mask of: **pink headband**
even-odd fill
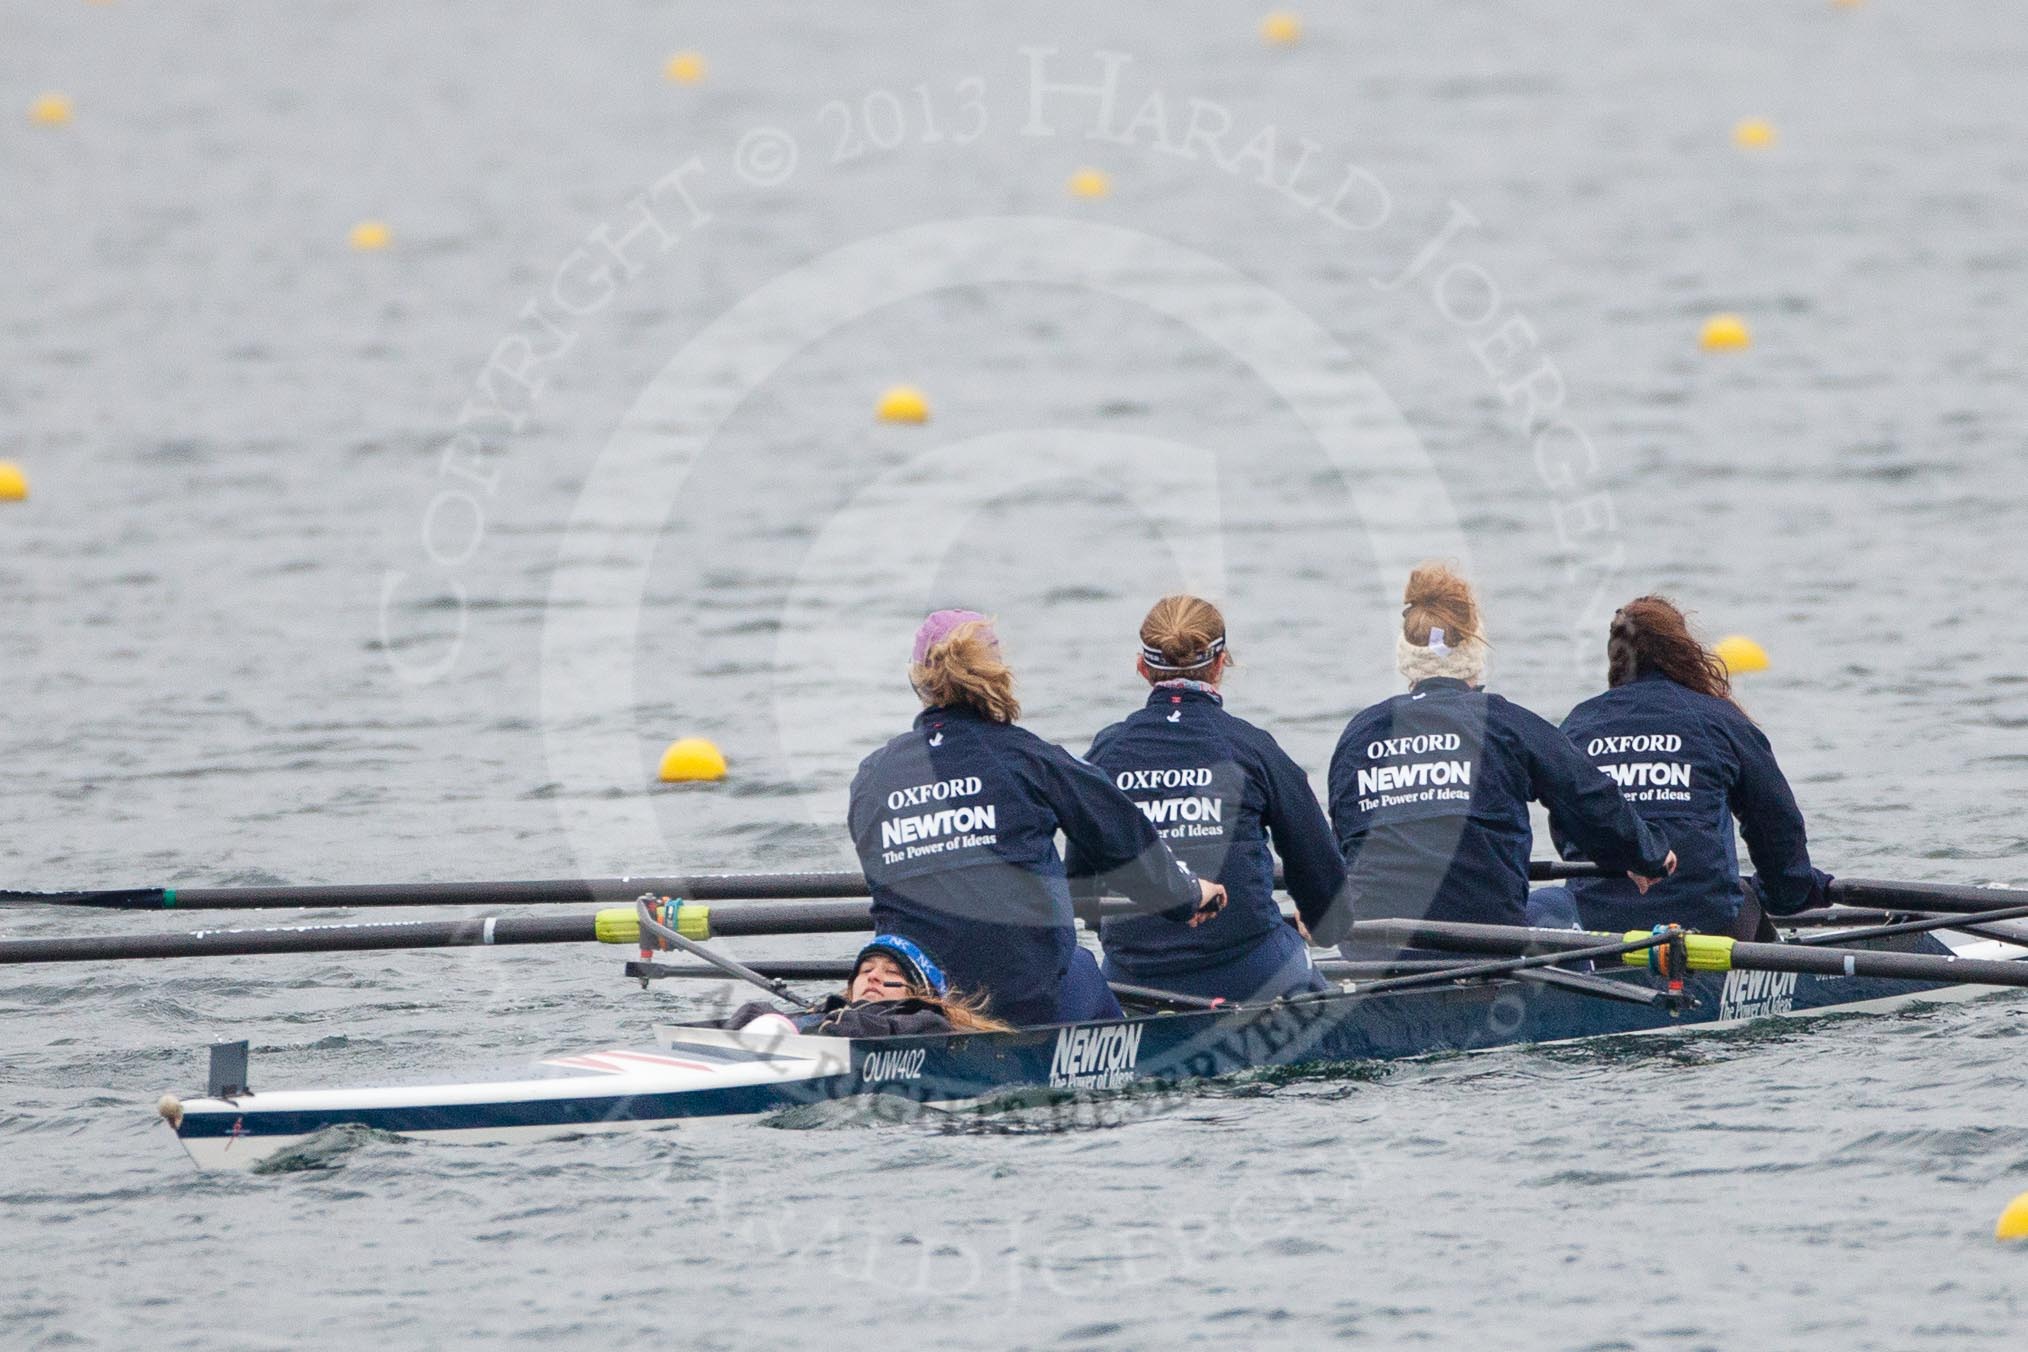
[[[990,620],[984,615],[974,611],[962,609],[944,609],[931,613],[921,624],[915,634],[911,661],[918,666],[924,663],[930,649],[948,639],[952,632],[962,625],[975,622],[986,625],[986,636],[996,647],[998,643],[997,634],[992,630]]]

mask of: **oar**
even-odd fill
[[[294,927],[202,930],[169,934],[0,939],[0,964],[110,961],[143,958],[385,950],[589,942],[638,943],[639,925],[632,907],[579,915],[477,917],[444,921],[344,923]],[[713,905],[685,900],[675,910],[676,930],[699,943],[714,937],[865,932],[871,928],[869,905],[863,900],[791,901]],[[1428,942],[1388,936],[1449,930],[1486,934],[1499,946],[1471,951],[1505,953],[1518,943],[1550,944],[1559,936],[1597,943],[1597,938],[1574,931],[1528,930],[1497,926],[1440,926],[1433,922],[1367,921],[1354,926],[1358,932],[1398,946],[1457,947],[1455,942]],[[1092,920],[1132,911],[1119,902],[1080,907],[1080,915]],[[1749,948],[1781,954],[1801,945],[1755,945]],[[2011,971],[2009,964],[1984,964]]]
[[[1665,995],[1651,987],[1584,974],[1557,966],[1546,966],[1513,972],[1516,978],[1628,1003],[1651,1005],[1661,1003]],[[1316,962],[1316,970],[1326,977],[1368,983],[1384,977],[1442,972],[1444,980],[1453,980],[1461,965],[1460,959],[1356,961],[1329,959]],[[1560,953],[1555,957],[1558,963],[1572,961],[1569,955]]]
[[[166,888],[59,891],[0,890],[0,906],[59,906],[125,910],[223,910],[246,909],[573,905],[628,902],[644,891],[698,901],[789,900],[866,897],[869,889],[861,872],[726,873],[572,880]],[[1601,875],[1595,864],[1533,861],[1529,877],[1539,881]]]
[[[855,871],[716,874],[570,880],[329,885],[284,885],[217,888],[151,888],[45,892],[0,890],[0,906],[50,905],[126,910],[203,910],[500,905],[592,904],[630,902],[644,891],[704,901],[837,898],[860,898],[869,895],[863,875]]]
[[[479,917],[445,921],[408,921],[211,930],[145,935],[104,935],[0,940],[0,963],[96,962],[135,959],[577,943],[638,944],[641,932],[635,908],[626,906],[583,915]],[[712,907],[687,903],[676,909],[676,929],[692,940],[744,935],[851,932],[871,929],[869,906],[863,900]]]
[[[770,978],[787,981],[841,983],[851,979],[857,966],[849,960],[816,959],[812,960],[766,960],[749,964],[752,969]],[[624,968],[625,976],[645,981],[676,979],[723,980],[727,977],[724,969],[718,965],[665,963],[649,961],[629,961]]]
[[[611,911],[593,915],[473,918],[447,921],[416,921],[255,929],[219,929],[167,934],[0,939],[0,964],[118,961],[136,959],[295,953],[330,953],[387,950],[592,942],[638,942],[638,927],[609,933],[609,916],[633,917],[631,911]]]
[[[728,956],[716,952],[705,945],[686,936],[663,921],[662,901],[652,893],[646,893],[637,899],[636,917],[639,930],[662,945],[679,949],[806,1011],[813,1011],[817,1005],[796,994],[785,981],[766,976]],[[682,920],[680,904],[674,917],[680,926]]]
[[[1721,936],[1688,934],[1684,936],[1691,971],[1756,970],[1834,976],[1856,976],[1922,982],[2028,987],[2028,963],[1809,945],[1748,943]],[[1362,922],[1354,927],[1363,937],[1401,947],[1428,947],[1475,953],[1509,953],[1546,949],[1566,956],[1614,937],[1594,932],[1503,927],[1442,922],[1389,920]],[[1630,942],[1647,937],[1635,931],[1624,936]],[[1647,958],[1631,955],[1628,961],[1644,966]]]
[[[1672,934],[1632,933],[1619,936],[1575,931],[1523,930],[1523,939],[1498,951],[1523,954],[1517,957],[1483,962],[1454,964],[1446,968],[1391,977],[1357,984],[1351,989],[1364,996],[1445,985],[1455,980],[1520,974],[1551,968],[1560,963],[1617,956],[1646,965],[1648,951],[1672,943]],[[1530,944],[1524,936],[1545,933],[1573,936],[1581,941],[1575,945],[1556,945],[1553,952],[1538,951],[1551,945]],[[1368,925],[1388,925],[1396,922],[1368,922],[1354,925],[1354,930],[1368,935]]]
[[[1187,994],[1129,983],[1109,982],[1109,987],[1118,999],[1124,1003],[1204,1011],[1225,1008],[1233,1002]]]
[[[632,907],[578,915],[477,917],[444,921],[348,923],[295,927],[203,930],[169,934],[0,939],[0,964],[109,961],[144,958],[386,950],[590,942],[638,943],[640,928]],[[869,907],[864,900],[794,901],[715,905],[686,900],[674,909],[677,931],[699,943],[714,937],[865,932],[871,928]],[[1599,936],[1580,932],[1401,921],[1364,921],[1354,927],[1360,934],[1400,947],[1456,948],[1467,941],[1483,945],[1465,951],[1505,953],[1529,946],[1553,948],[1599,942]],[[2028,984],[2028,964],[1949,959],[1938,956],[1864,953],[1873,975],[1895,975],[1880,964],[1902,962],[1911,979],[1974,980],[1965,973],[1975,967],[1997,984]],[[1836,971],[1835,966],[1775,966],[1774,962],[1805,963],[1798,949],[1835,958],[1842,950],[1808,945],[1737,945],[1735,965],[1745,966],[1752,956],[1767,970]],[[1079,908],[1088,920],[1132,911],[1116,902]],[[1732,942],[1696,934],[1693,946]],[[1959,928],[1975,913],[1959,913]],[[1936,963],[1953,964],[1947,972],[1934,968]]]
[[[1797,942],[1807,945],[1819,946],[1950,929],[2017,944],[2028,942],[2028,937],[2019,933],[1983,928],[1994,923],[2028,918],[2028,904],[1981,912],[1955,912],[1926,918],[1884,923],[1864,928],[1814,933],[1800,937]]]
[[[1847,906],[1939,912],[1967,913],[1994,910],[2014,905],[2028,904],[2028,890],[1946,884],[1837,878],[1826,889],[1833,900]],[[1776,923],[1781,923],[1783,917],[1773,916]]]

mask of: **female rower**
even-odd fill
[[[859,951],[853,973],[843,990],[831,995],[815,1008],[791,1016],[759,1001],[743,1006],[726,1022],[727,1027],[850,1037],[912,1036],[926,1034],[1007,1031],[1008,1026],[982,1013],[983,1000],[954,993],[939,965],[921,948],[900,935],[878,935]]]
[[[1761,911],[1785,915],[1824,904],[1824,888],[1832,879],[1811,865],[1803,817],[1766,737],[1734,701],[1727,666],[1692,636],[1683,613],[1665,598],[1644,595],[1619,610],[1610,624],[1607,643],[1608,691],[1577,706],[1562,727],[1579,752],[1615,780],[1644,820],[1666,831],[1682,860],[1676,874],[1645,894],[1617,878],[1574,880],[1568,887],[1584,926],[1619,931],[1665,922],[1751,940],[1761,928]],[[1737,858],[1734,818],[1756,868],[1759,905],[1747,905]],[[1585,857],[1583,843],[1557,836],[1555,842],[1568,859]],[[1549,916],[1555,888],[1536,894]]]
[[[1320,943],[1335,943],[1350,915],[1332,907],[1345,880],[1343,861],[1308,779],[1269,734],[1226,711],[1220,684],[1232,661],[1223,616],[1211,602],[1180,594],[1159,600],[1142,621],[1136,669],[1152,688],[1144,708],[1099,733],[1086,756],[1137,802],[1177,855],[1202,876],[1225,884],[1232,904],[1217,919],[1192,929],[1141,916],[1104,922],[1105,974],[1113,980],[1212,998],[1263,999],[1329,987],[1311,963],[1302,934],[1284,921],[1274,896],[1274,846],[1285,862],[1287,886],[1309,931]],[[1073,878],[1088,871],[1075,848],[1066,860]]]
[[[1120,1010],[1093,957],[1078,947],[1066,874],[1053,837],[1060,828],[1108,888],[1179,924],[1202,924],[1225,906],[1225,888],[1202,881],[1171,853],[1145,817],[1103,772],[1017,726],[1013,679],[989,620],[973,611],[943,610],[928,616],[916,633],[909,679],[925,707],[912,728],[866,758],[852,783],[848,820],[873,899],[875,929],[904,936],[943,957],[952,982],[984,997],[993,1016],[1021,1025],[1121,1017]]]
[[[1473,589],[1445,564],[1426,563],[1413,571],[1408,582],[1396,663],[1411,688],[1354,716],[1338,742],[1329,775],[1331,817],[1351,876],[1351,893],[1359,919],[1389,917],[1518,925],[1525,923],[1532,836],[1527,804],[1541,801],[1562,833],[1605,867],[1628,871],[1638,888],[1674,870],[1676,861],[1661,834],[1647,826],[1622,797],[1617,786],[1541,717],[1482,688],[1488,650]]]

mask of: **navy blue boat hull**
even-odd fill
[[[837,1100],[867,1098],[871,1106],[991,1104],[1148,1090],[1275,1067],[1383,1061],[1511,1046],[1732,1025],[1770,1016],[1854,1010],[1985,990],[1881,978],[1731,972],[1694,974],[1679,1007],[1633,1004],[1509,977],[1373,995],[1336,993],[1269,1004],[997,1033],[851,1040],[797,1037],[773,1048],[748,1046],[722,1031],[670,1029],[658,1049],[616,1049],[551,1063],[594,1071],[552,1080],[353,1091],[302,1091],[197,1101],[179,1111],[178,1135],[200,1165],[242,1167],[320,1130],[348,1125],[406,1136],[463,1141],[505,1141],[763,1115]],[[1882,951],[1951,953],[1928,934],[1867,944]],[[1623,968],[1601,977],[1633,988],[1660,989],[1659,977]]]

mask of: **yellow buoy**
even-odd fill
[[[1770,147],[1776,140],[1776,133],[1772,124],[1764,118],[1748,117],[1736,123],[1733,130],[1733,140],[1738,147],[1745,149],[1760,149]]]
[[[71,100],[61,93],[47,92],[37,97],[30,105],[27,115],[33,124],[44,126],[59,126],[67,124],[72,120],[73,108]]]
[[[2001,1213],[1995,1227],[1995,1239],[2001,1241],[2012,1241],[2028,1239],[2028,1193],[2023,1193],[2013,1199]]]
[[[659,765],[659,778],[665,782],[713,781],[723,779],[727,768],[725,758],[715,744],[704,738],[685,738],[672,743],[664,752]]]
[[[0,461],[0,501],[24,501],[29,495],[28,483],[24,473],[18,465],[11,462]]]
[[[1110,178],[1104,171],[1091,167],[1084,167],[1075,171],[1067,181],[1067,190],[1073,197],[1089,199],[1103,198],[1110,193]]]
[[[1302,40],[1303,26],[1299,15],[1289,11],[1274,11],[1265,16],[1261,22],[1260,31],[1263,40],[1272,45],[1281,46],[1294,46]]]
[[[1742,317],[1732,313],[1721,313],[1710,317],[1701,328],[1699,343],[1702,349],[1709,352],[1742,350],[1751,346],[1752,338],[1750,330]]]
[[[703,56],[695,51],[682,51],[670,56],[664,65],[664,76],[669,81],[684,84],[696,84],[702,82],[708,74],[708,66]]]
[[[1742,635],[1732,635],[1719,640],[1713,650],[1732,675],[1768,670],[1770,663],[1768,655],[1763,647],[1750,638]]]
[[[878,403],[876,413],[879,420],[884,422],[918,424],[926,423],[930,416],[929,404],[923,391],[911,386],[895,386],[884,392]]]
[[[348,242],[353,249],[361,251],[375,251],[387,248],[392,243],[391,229],[383,222],[375,220],[365,220],[354,225],[348,235]]]

